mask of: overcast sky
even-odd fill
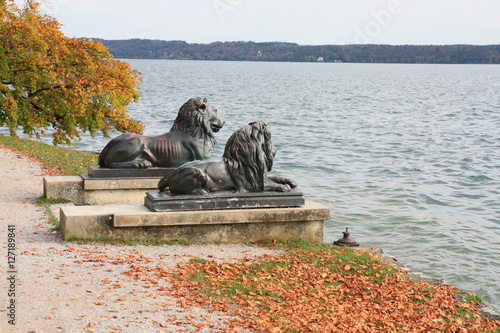
[[[97,37],[107,39],[123,39],[136,38],[170,40],[184,40],[191,43],[208,43],[218,41],[254,41],[259,42],[276,41],[293,42],[304,45],[341,44],[358,44],[362,43],[387,44],[500,44],[500,0],[268,0],[39,0],[44,6],[44,11],[54,16],[63,25],[62,30],[68,37]]]

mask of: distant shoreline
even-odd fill
[[[277,42],[268,42],[260,43],[249,41],[225,42],[216,42],[208,44],[194,43],[188,43],[184,41],[173,41],[142,39],[110,40],[95,38],[90,39],[103,43],[116,58],[133,59],[205,60],[236,61],[298,62],[353,63],[395,63],[418,64],[500,64],[500,44],[490,45],[390,45],[369,44],[349,45],[301,45],[293,43]]]

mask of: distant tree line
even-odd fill
[[[276,42],[270,42],[260,43],[248,41],[226,42],[216,42],[208,44],[188,43],[184,41],[171,41],[140,39],[114,40],[93,39],[104,44],[116,58],[141,59],[214,60],[239,61],[272,61],[295,62],[315,62],[319,61],[330,62],[377,63],[436,63],[459,64],[500,64],[500,45],[367,45],[299,45],[294,43]]]

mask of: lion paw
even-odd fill
[[[276,186],[274,188],[275,191],[282,192],[287,192],[291,191],[291,187],[287,184],[282,185],[278,184],[276,184]]]
[[[292,188],[297,188],[298,184],[292,179],[288,178],[286,178],[286,181],[288,185]]]
[[[139,160],[137,164],[137,168],[142,169],[147,169],[152,167],[153,166],[152,163],[146,160],[141,160],[140,162]]]
[[[196,195],[208,195],[208,193],[205,189],[199,188],[194,190],[193,191],[192,193]]]

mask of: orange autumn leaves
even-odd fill
[[[114,59],[105,46],[96,42],[66,37],[60,30],[60,25],[54,18],[40,13],[36,2],[32,1],[26,2],[26,7],[21,9],[11,0],[0,2],[0,126],[8,126],[12,136],[16,135],[17,128],[21,127],[23,132],[31,136],[40,136],[49,128],[52,132],[53,142],[69,144],[79,138],[79,132],[88,132],[92,135],[99,131],[106,133],[114,128],[120,131],[142,132],[144,127],[141,123],[131,120],[127,113],[126,106],[140,97],[137,91],[140,73],[131,69],[128,64]]]
[[[176,278],[172,279],[175,288],[186,291],[186,298],[202,299],[207,296],[217,300],[217,310],[222,308],[247,319],[238,321],[237,325],[259,332],[477,332],[495,332],[499,329],[498,322],[491,322],[479,316],[473,305],[460,302],[454,296],[459,290],[445,285],[431,285],[421,282],[412,282],[403,273],[364,252],[333,248],[316,251],[300,251],[276,257],[264,257],[254,261],[245,261],[234,263],[219,263],[215,261],[192,261],[179,266]]]
[[[386,264],[373,255],[359,250],[344,249],[324,244],[299,242],[288,243],[283,254],[253,258],[233,258],[226,262],[202,259],[187,255],[160,253],[153,257],[146,255],[139,249],[127,247],[110,251],[101,245],[92,247],[70,246],[56,252],[71,259],[72,267],[108,272],[107,276],[91,287],[84,282],[76,284],[94,296],[92,305],[106,317],[123,318],[121,324],[114,323],[112,329],[116,331],[134,323],[151,324],[160,331],[174,332],[400,332],[499,332],[500,323],[480,317],[474,305],[458,301],[454,296],[459,290],[449,286],[410,281],[404,272]],[[92,323],[98,331],[111,329],[110,323],[94,318]],[[141,303],[140,311],[127,315],[118,308]],[[194,315],[197,311],[190,311],[193,307],[209,308],[209,314]],[[42,255],[25,251],[23,255]]]

